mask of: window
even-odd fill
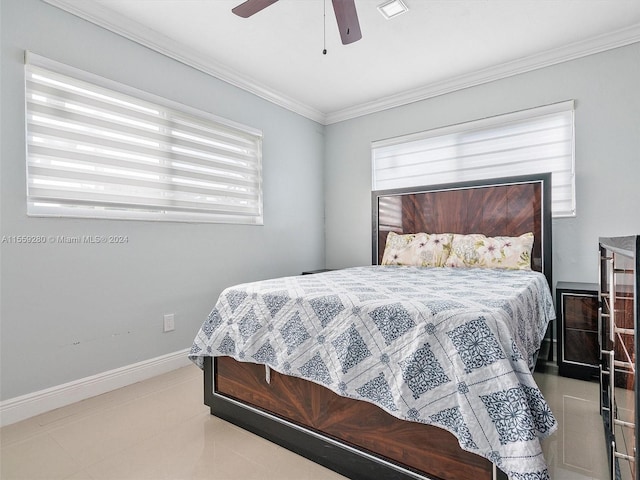
[[[27,52],[26,60],[27,168],[27,215],[256,224],[262,224],[261,132],[58,63]]]
[[[552,213],[554,217],[575,216],[574,118],[574,101],[569,101],[556,104],[465,123],[396,138],[374,142],[372,146],[373,190],[441,184],[548,172],[552,172]]]

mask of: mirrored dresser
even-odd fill
[[[600,347],[600,376],[601,408],[607,444],[611,479],[632,480],[640,480],[640,472],[638,468],[638,386],[636,375],[638,364],[637,353],[640,349],[638,333],[638,323],[640,315],[638,300],[639,272],[640,259],[639,255],[640,235],[599,239],[600,260],[599,305],[598,323]]]

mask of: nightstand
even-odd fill
[[[556,289],[557,343],[557,359],[560,375],[581,379],[597,378],[599,370],[598,313],[599,306],[598,285],[589,283],[558,282]]]

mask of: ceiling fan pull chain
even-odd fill
[[[323,0],[323,52],[322,50],[323,55],[327,55],[326,42],[326,4],[327,0]]]

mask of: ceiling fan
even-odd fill
[[[361,32],[354,0],[332,0],[334,10],[341,38],[342,44],[346,45],[354,42],[362,38]],[[279,0],[246,0],[246,1],[232,9],[232,12],[240,17],[247,18],[251,16]]]

